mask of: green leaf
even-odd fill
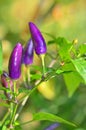
[[[21,86],[18,90],[18,94],[23,93],[28,93],[32,90],[29,90],[26,88],[22,86],[22,88]]]
[[[3,55],[2,52],[3,54],[2,49],[2,44],[0,40],[0,75],[2,72],[2,67],[3,59]]]
[[[64,72],[63,70],[59,69],[57,69],[56,72],[58,74],[60,74]]]
[[[2,121],[0,121],[0,128],[2,125]]]
[[[4,100],[7,100],[7,98],[4,94],[0,94],[0,98]]]
[[[57,38],[56,42],[59,47],[59,54],[62,60],[69,60],[71,58],[70,53],[70,49],[71,51],[72,44],[69,42],[64,38],[58,37],[60,38]]]
[[[7,130],[7,126],[6,128],[5,124],[2,128],[2,130]]]
[[[50,45],[55,43],[55,40],[50,40],[50,42],[49,40],[47,44]]]
[[[39,74],[34,74],[30,76],[32,77],[31,78],[32,80],[36,79],[37,80],[41,78],[42,76]]]
[[[76,70],[83,79],[86,85],[86,60],[85,60],[81,58],[79,59],[71,60]]]
[[[73,123],[63,119],[63,118],[60,117],[52,114],[51,113],[39,112],[40,113],[35,113],[37,114],[33,115],[33,121],[40,121],[45,120],[55,122],[62,123],[76,127],[77,126]]]
[[[0,86],[0,90],[2,90],[6,92],[10,92],[9,93],[11,92],[10,88],[6,88],[2,86]]]
[[[9,107],[9,105],[5,103],[0,103],[0,106]]]
[[[73,72],[71,70],[67,71],[64,71],[60,69],[57,69],[56,72],[56,74],[68,73]]]
[[[83,83],[83,79],[82,78],[75,69],[72,63],[67,63],[69,64],[65,64],[63,67],[63,70],[66,71],[72,71],[69,73],[65,73],[63,74],[65,82],[68,92],[69,97],[71,97],[76,90],[79,86],[82,81]]]
[[[56,37],[53,35],[49,33],[43,32],[45,34],[50,37],[54,40],[56,40]]]
[[[85,44],[81,44],[79,48],[79,52],[81,55],[86,54],[86,42]]]
[[[0,90],[6,91],[8,88],[2,87],[4,86],[0,86]]]
[[[20,124],[17,120],[14,124],[15,126],[20,125]]]
[[[19,124],[18,126],[15,126],[14,130],[22,130],[22,128]]]
[[[33,70],[34,68],[35,72],[37,70],[41,72],[42,72],[42,67],[35,65],[30,66],[32,67]]]

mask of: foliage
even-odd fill
[[[0,129],[4,130],[8,129],[23,130],[21,129],[40,130],[45,130],[49,126],[55,123],[59,124],[58,130],[86,130],[86,124],[85,122],[86,118],[86,103],[84,99],[86,98],[86,44],[82,41],[85,41],[85,30],[84,26],[86,22],[84,15],[85,10],[83,6],[77,10],[78,5],[77,1],[70,1],[66,0],[62,1],[56,0],[52,2],[52,3],[48,10],[45,9],[45,11],[41,12],[40,7],[45,4],[40,3],[37,7],[37,13],[33,14],[30,10],[30,16],[32,17],[32,21],[36,20],[38,23],[38,25],[46,38],[47,46],[47,52],[45,56],[45,67],[44,64],[41,60],[40,56],[34,56],[34,64],[29,66],[22,66],[22,75],[20,79],[16,83],[12,80],[13,84],[13,88],[10,87],[9,81],[12,79],[6,78],[8,84],[8,88],[5,88],[1,82],[2,79],[0,79],[0,97],[1,101],[0,106],[2,111],[1,118],[3,117],[0,122]],[[28,33],[27,29],[26,24],[30,19],[26,17],[28,17],[29,13],[25,13],[27,9],[24,2],[29,3],[29,1],[27,2],[22,0],[20,3],[13,1],[6,0],[6,2],[0,1],[1,6],[0,11],[1,22],[0,23],[0,29],[3,31],[0,34],[0,39],[7,39],[8,52],[5,53],[7,46],[5,49],[5,44],[2,44],[4,40],[0,40],[0,75],[2,75],[4,68],[6,71],[8,66],[5,62],[5,57],[7,61],[10,50],[9,44],[12,43],[11,45],[13,46],[17,40],[22,41],[23,45],[28,39]],[[3,108],[6,108],[7,111],[6,116],[3,112]],[[34,7],[33,4],[26,4],[30,7]],[[76,37],[79,39],[79,44],[76,38],[74,39]],[[53,18],[49,18],[51,14]],[[32,124],[35,120],[36,124]],[[22,9],[18,10],[19,6]],[[73,39],[73,41],[66,39]],[[42,16],[40,15],[42,12]],[[7,16],[9,17],[7,20]],[[13,90],[15,86],[15,90]],[[45,5],[50,5],[50,4]]]
[[[78,46],[78,49],[77,47],[74,42],[75,41],[71,42],[67,41],[66,39],[61,37],[57,38],[55,38],[51,37],[53,38],[53,42],[50,44],[56,44],[57,48],[57,50],[56,55],[58,56],[56,62],[57,60],[56,65],[57,63],[56,67],[53,67],[46,69],[46,72],[43,78],[42,77],[42,69],[40,74],[34,73],[31,74],[31,82],[35,83],[38,79],[39,82],[35,85],[35,87],[30,90],[26,87],[22,86],[18,89],[18,93],[17,94],[12,92],[12,90],[2,87],[0,88],[1,90],[11,94],[13,93],[14,97],[16,97],[23,93],[25,93],[26,96],[23,97],[20,101],[20,102],[24,99],[26,99],[27,100],[31,94],[35,91],[40,84],[41,83],[45,81],[45,83],[52,78],[55,78],[60,75],[63,75],[65,83],[66,84],[69,96],[69,97],[73,95],[76,89],[79,87],[80,83],[82,83],[86,84],[86,63],[84,55],[85,50],[83,49],[85,48],[81,46],[83,45]],[[38,120],[39,121],[44,120],[53,121],[55,122],[68,124],[73,126],[77,126],[76,125],[59,117],[52,114],[40,112],[34,115],[32,120],[28,122],[22,124],[26,124],[31,122],[34,121]],[[11,102],[5,95],[1,94],[0,97],[4,100],[9,100]],[[6,103],[3,103],[2,106],[8,107],[10,106]],[[0,61],[2,61],[2,55],[2,51],[0,52],[1,58],[0,56],[1,60]],[[2,69],[2,62],[1,63],[1,71]],[[32,66],[34,69],[35,71],[35,66]],[[14,109],[14,113],[16,111],[15,107]],[[6,126],[3,126],[3,130],[4,129]],[[18,118],[15,118],[15,122],[16,120]],[[20,124],[15,124],[18,125],[22,125]],[[46,86],[45,89],[47,90]],[[27,73],[26,76],[28,76]],[[54,60],[53,58],[52,61]],[[38,69],[39,71],[39,66]]]

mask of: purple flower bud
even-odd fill
[[[33,58],[34,48],[32,39],[30,39],[26,45],[23,51],[22,62],[23,63],[26,65],[32,64],[33,62]]]
[[[1,76],[1,82],[3,87],[8,88],[9,84],[8,86],[8,83],[7,79],[9,79],[9,76],[7,72],[3,71],[3,72]],[[13,84],[12,80],[11,79],[9,83],[11,88],[12,88]]]
[[[11,88],[12,92],[13,90],[13,84],[12,80],[9,80],[8,82],[9,77],[8,73],[4,71],[2,75],[1,76],[1,83],[3,87],[7,88]],[[12,99],[12,95],[8,92],[4,91],[4,93],[8,99]]]
[[[30,22],[29,25],[30,30],[32,38],[34,45],[36,54],[38,55],[46,53],[47,49],[45,41],[40,31],[36,26],[34,23]]]
[[[9,74],[10,78],[15,80],[19,78],[21,74],[21,66],[22,54],[23,48],[21,44],[19,43],[17,43],[11,54],[9,62],[9,67],[8,65],[9,70]]]

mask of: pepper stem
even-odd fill
[[[25,73],[25,65],[23,63],[21,68],[22,70],[23,81],[26,82]]]
[[[30,82],[30,66],[26,65],[27,70],[27,74],[28,82]]]
[[[1,122],[0,121],[0,126],[2,126],[7,118],[8,118],[9,114],[9,109],[8,111],[4,116]]]
[[[42,64],[43,74],[44,77],[46,71],[44,59],[45,58],[45,54],[43,54],[41,55],[40,56]]]
[[[24,99],[22,103],[21,104],[21,105],[18,110],[18,111],[15,116],[15,119],[14,120],[16,121],[20,114],[27,101],[29,97],[29,95],[27,95]],[[31,85],[30,84],[30,66],[26,65],[27,70],[26,75],[28,79],[28,85]],[[25,80],[26,80],[26,79],[25,78]],[[29,86],[29,87],[30,87],[31,86]]]
[[[28,94],[24,99],[20,107],[19,108],[18,112],[16,113],[14,121],[15,120],[16,121],[20,114],[27,101],[29,97]]]
[[[28,89],[31,89],[30,78],[30,65],[26,65],[26,71],[27,69],[26,74],[27,86]]]
[[[14,92],[14,96],[16,99],[16,92],[17,94],[16,89],[16,81],[13,81]]]

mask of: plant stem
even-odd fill
[[[14,92],[14,96],[16,99],[16,81],[13,81]]]
[[[12,117],[11,122],[15,121],[15,116],[18,106],[18,104],[16,104],[14,109]]]
[[[30,82],[30,66],[27,65],[26,67],[27,69],[27,74],[28,82]]]
[[[29,120],[31,121],[24,122],[18,125],[25,125],[29,123],[33,122],[33,120]]]
[[[35,87],[31,90],[30,91],[28,94],[29,97],[37,88],[39,84],[40,86],[40,84],[42,81],[43,80],[38,80],[35,84]],[[27,95],[26,95],[19,101],[19,105],[20,104]]]
[[[43,72],[43,76],[44,76],[46,71],[45,64],[44,60],[45,54],[44,54],[40,55],[40,56],[42,64]]]
[[[19,109],[15,116],[15,120],[14,118],[15,122],[19,116],[19,115],[27,101],[29,97],[30,96],[26,96],[23,101],[20,108]]]
[[[11,127],[14,119],[14,117],[17,109],[17,105],[16,103],[16,107],[13,101],[12,103],[11,101],[10,106],[10,114],[11,112],[10,121],[11,119],[10,123]],[[16,81],[13,81],[14,94],[14,99],[16,102]]]
[[[23,81],[26,82],[25,71],[25,65],[23,63],[21,68],[22,70]]]
[[[14,105],[12,101],[10,104],[10,125],[12,125],[12,123],[13,119],[12,121],[13,113]]]
[[[24,84],[26,88],[29,88],[30,84],[30,66],[26,65],[23,64],[22,67],[22,73]]]
[[[7,111],[3,118],[0,124],[2,126],[5,121],[7,118],[9,114],[9,110],[8,113]]]
[[[25,96],[20,108],[19,109],[15,116],[15,120],[14,118],[15,122],[19,116],[19,115],[27,101],[30,95],[36,90],[38,86],[42,81],[41,79],[40,81],[39,81],[35,84],[36,86],[31,90],[27,96]]]
[[[15,120],[14,118],[15,122],[19,116],[19,115],[27,101],[29,97],[29,95],[27,95],[24,99],[22,103],[21,102],[21,106],[15,116]],[[26,66],[27,70],[26,77],[24,76],[25,81],[27,76],[28,79],[28,84],[30,84],[30,67],[28,66]]]
[[[29,97],[37,88],[37,87],[41,82],[40,80],[38,83],[31,91],[27,96],[25,96],[20,108],[19,109],[15,116],[15,122],[19,116],[19,115],[27,101]]]
[[[30,65],[26,65],[27,70],[26,74],[27,84],[27,88],[30,89],[31,89],[30,78]]]
[[[52,68],[52,66],[56,63],[56,59],[53,59],[49,65],[49,66],[47,67]]]

